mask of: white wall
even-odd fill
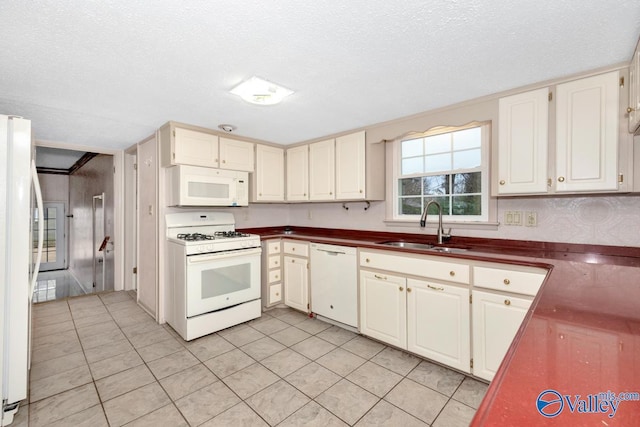
[[[459,236],[574,243],[625,246],[640,246],[640,196],[614,196],[554,197],[500,199],[498,203],[498,220],[503,223],[504,211],[533,211],[537,212],[538,226],[534,227],[498,225],[497,230],[458,229],[452,225],[452,235]],[[288,205],[289,225],[328,228],[337,228],[422,234],[436,234],[434,229],[421,230],[417,223],[412,226],[398,226],[385,223],[385,202],[373,202],[369,210],[363,211],[364,203],[348,203],[349,211],[344,210],[340,203],[304,204]],[[309,220],[309,210],[312,216]]]

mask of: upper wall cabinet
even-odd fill
[[[619,162],[626,151],[628,138],[619,135],[620,119],[620,102],[627,102],[621,98],[620,72],[615,71],[560,84],[554,87],[536,90],[499,99],[498,167],[493,169],[493,193],[499,195],[604,192],[625,190],[619,187],[619,176],[624,169],[624,162]],[[555,100],[549,95],[555,91]]]
[[[548,102],[549,88],[545,88],[523,93],[499,99],[499,133],[498,142],[499,194],[530,193],[543,193],[547,191],[548,153]]]
[[[341,200],[352,200],[365,199],[365,192],[366,184],[365,180],[366,156],[365,149],[366,145],[365,136],[365,132],[360,132],[336,138],[335,143],[335,162],[336,172],[335,179],[336,199]]]
[[[220,137],[219,142],[220,168],[225,169],[236,170],[250,172],[254,172],[254,145],[255,144],[239,140]]]
[[[161,160],[161,166],[166,167],[181,164],[253,172],[254,168],[254,143],[222,137],[220,137],[211,131],[186,125],[181,125],[174,122],[168,122],[160,128],[158,132],[160,144]]]
[[[573,192],[618,190],[618,121],[619,83],[618,72],[612,72],[557,85],[556,127],[556,192]]]
[[[286,149],[286,199],[289,201],[309,201],[309,145],[304,145]]]
[[[252,183],[252,202],[283,202],[285,197],[284,190],[284,149],[266,145],[256,144],[256,164],[255,173],[251,175]]]
[[[384,144],[367,144],[365,132],[361,131],[331,139],[287,149],[287,201],[333,201],[384,200],[385,183],[384,164]]]
[[[313,201],[324,200],[335,200],[335,141],[332,139],[314,143],[309,145],[309,200]]]
[[[199,131],[178,127],[171,123],[168,123],[159,129],[159,136],[161,147],[161,165],[164,167],[180,164],[217,168],[219,163],[218,161],[219,141],[217,135]]]
[[[633,133],[639,131],[640,121],[640,40],[633,55],[629,70],[629,105],[626,110],[628,114],[629,124],[629,132]]]

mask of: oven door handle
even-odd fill
[[[262,251],[260,247],[243,250],[238,250],[216,253],[205,254],[199,255],[191,255],[187,257],[187,261],[189,264],[193,264],[235,257],[242,256],[255,255],[253,254],[259,255]]]

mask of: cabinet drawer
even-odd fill
[[[269,299],[268,304],[270,305],[281,301],[282,299],[282,287],[281,283],[277,283],[269,286]]]
[[[413,257],[392,255],[382,252],[366,252],[362,251],[360,254],[360,267],[379,269],[406,274],[458,283],[470,284],[470,267],[466,264],[442,261],[436,257],[429,256],[419,257]]]
[[[308,243],[284,242],[284,253],[299,256],[308,257]]]
[[[279,240],[275,240],[277,241],[272,241],[267,243],[267,254],[270,255],[275,254],[279,254],[281,251],[281,241]]]
[[[282,276],[280,268],[275,270],[273,270],[269,271],[268,275],[268,279],[269,283],[272,283],[280,281]]]
[[[280,267],[281,264],[280,255],[274,255],[268,257],[268,268],[271,269]]]
[[[474,287],[479,287],[535,296],[546,276],[546,272],[538,269],[530,271],[518,271],[514,270],[490,267],[476,267],[474,269]]]

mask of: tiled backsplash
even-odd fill
[[[499,199],[498,204],[498,221],[503,224],[505,211],[537,212],[537,227],[499,225],[498,229],[463,229],[453,226],[452,234],[459,236],[574,243],[583,243],[620,246],[640,246],[640,196],[589,196],[585,197],[552,197]],[[435,233],[435,229],[421,230],[417,223],[413,226],[396,226],[385,223],[385,202],[373,202],[368,210],[364,210],[364,202],[348,203],[349,210],[342,209],[342,203],[319,203],[252,205],[247,208],[230,210],[235,214],[237,227],[261,227],[283,225],[354,229],[410,233]]]

